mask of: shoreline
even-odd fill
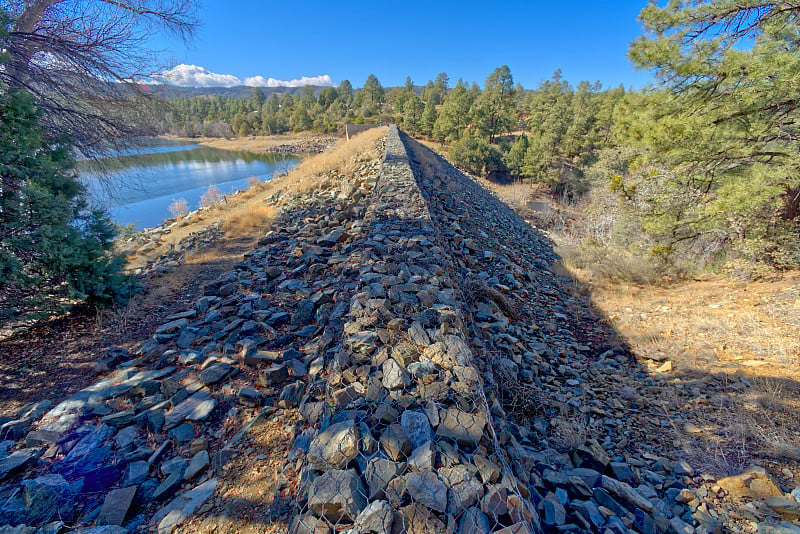
[[[171,141],[199,144],[203,146],[225,150],[261,153],[304,154],[315,154],[323,152],[329,149],[339,142],[342,138],[331,135],[291,135],[257,136],[227,138],[199,137],[183,137],[171,135],[163,135],[159,137]]]

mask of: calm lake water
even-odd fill
[[[79,173],[95,203],[108,210],[111,219],[122,225],[134,224],[137,230],[156,226],[171,216],[168,208],[175,201],[182,198],[188,202],[190,211],[197,209],[202,195],[214,184],[224,195],[249,187],[246,180],[254,176],[264,180],[290,170],[299,159],[292,156],[272,154],[258,154],[214,149],[197,145],[154,139],[135,149],[127,150],[95,162],[79,162]]]

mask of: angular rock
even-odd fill
[[[311,512],[301,515],[295,515],[289,527],[288,534],[330,534],[331,530],[327,522],[314,516]]]
[[[407,474],[405,478],[407,491],[415,502],[418,502],[430,509],[444,513],[447,508],[448,487],[434,472],[427,471],[425,472],[412,472]]]
[[[142,460],[140,461],[135,461],[128,464],[125,471],[122,482],[122,486],[134,486],[140,484],[145,481],[149,473],[150,464]]]
[[[411,442],[412,449],[419,447],[425,443],[434,440],[434,435],[433,430],[426,414],[418,411],[406,410],[402,414],[400,423],[408,436]]]
[[[288,379],[289,375],[287,367],[282,364],[274,364],[267,368],[263,369],[259,372],[259,383],[266,386],[276,385],[281,383]]]
[[[766,473],[758,470],[749,470],[741,474],[728,477],[719,480],[717,484],[728,492],[730,498],[739,498],[746,497],[759,499],[782,496],[783,494],[772,481]]]
[[[491,529],[488,518],[478,507],[473,507],[466,510],[460,519],[458,534],[487,534],[491,532]]]
[[[278,400],[278,406],[285,409],[294,408],[298,407],[305,391],[306,383],[303,381],[298,380],[283,387]]]
[[[199,373],[199,377],[203,384],[207,386],[213,385],[223,380],[232,371],[232,367],[229,363],[223,362],[218,362],[208,366]]]
[[[156,534],[170,534],[175,527],[183,522],[194,513],[213,495],[217,485],[217,478],[213,478],[194,488],[178,496],[154,515],[150,522],[151,526],[157,526]]]
[[[192,479],[202,472],[210,463],[210,458],[207,450],[201,450],[193,456],[184,474],[184,480],[188,481]]]
[[[137,486],[131,486],[111,491],[107,494],[99,514],[95,522],[96,525],[116,525],[120,526],[124,523],[129,510],[133,502],[137,490]]]
[[[436,436],[440,438],[455,440],[458,444],[465,446],[476,446],[480,441],[483,436],[486,423],[486,417],[484,413],[479,413],[473,414],[462,411],[457,408],[450,408],[442,411],[440,415],[441,420],[436,432]]]
[[[307,458],[310,466],[317,470],[342,469],[360,453],[360,431],[354,421],[349,420],[332,425],[319,434],[312,442],[309,448]]]
[[[25,523],[38,525],[54,520],[71,521],[74,515],[74,497],[69,484],[63,476],[56,474],[48,474],[29,480],[22,481],[23,497],[26,509],[25,514]]]
[[[429,471],[433,470],[435,462],[435,456],[436,452],[434,444],[432,441],[428,441],[414,449],[408,459],[408,464],[411,469],[417,471]]]
[[[573,463],[576,467],[592,469],[601,473],[605,471],[611,460],[609,455],[600,445],[596,440],[589,440],[584,444],[576,449],[573,454]]]
[[[104,465],[86,473],[83,482],[83,491],[88,492],[95,492],[102,491],[114,485],[121,478],[122,474],[120,465]]]
[[[25,438],[25,447],[35,447],[43,445],[50,445],[58,443],[64,436],[62,433],[48,430],[38,430],[29,432]]]
[[[183,423],[168,431],[168,438],[175,440],[180,445],[188,443],[194,439],[195,435],[195,430],[193,425],[187,423]]]
[[[185,420],[198,421],[205,420],[213,411],[216,406],[217,402],[209,392],[201,390],[185,400],[173,408],[165,414],[165,418],[164,425],[166,429],[170,429],[180,424]]]
[[[367,464],[364,474],[367,483],[369,499],[386,499],[385,491],[389,483],[393,480],[402,475],[406,468],[405,464],[396,462],[383,458],[371,458]]]
[[[175,469],[161,483],[156,489],[152,497],[155,500],[171,497],[181,486],[184,480],[184,469]]]
[[[607,476],[603,475],[601,479],[601,485],[603,489],[607,490],[609,494],[628,503],[634,508],[638,508],[650,513],[654,511],[655,507],[652,502],[643,496],[636,490],[626,483],[618,481]]]
[[[129,426],[120,430],[114,437],[114,441],[118,451],[123,453],[132,451],[134,444],[139,435],[139,430],[134,426]]]
[[[393,527],[396,515],[396,513],[389,503],[382,500],[372,502],[356,516],[354,527],[363,534],[380,534],[393,532]]]
[[[15,451],[8,456],[0,460],[0,480],[1,480],[32,463],[41,456],[43,449],[39,448],[26,448]]]
[[[23,420],[12,420],[0,425],[0,441],[7,440],[16,441],[22,438],[28,430],[30,426],[29,421]]]
[[[64,459],[68,462],[82,457],[97,449],[101,445],[115,433],[114,429],[106,425],[100,425],[87,435],[82,438],[70,451]]]
[[[313,319],[315,311],[315,303],[310,299],[305,299],[299,303],[295,312],[292,316],[290,322],[291,326],[300,326],[309,322]]]
[[[382,369],[383,376],[382,381],[383,386],[389,390],[400,389],[406,387],[410,384],[410,376],[394,359],[390,358],[383,362]]]
[[[435,513],[416,503],[412,503],[399,509],[402,524],[405,528],[405,534],[444,534],[448,532],[447,526]]]
[[[364,489],[360,479],[354,470],[338,470],[334,469],[326,472],[314,480],[309,492],[308,503],[309,509],[319,517],[323,517],[329,521],[335,523],[341,520],[354,521],[358,514],[368,505]]]
[[[249,407],[255,407],[255,408],[263,406],[264,402],[264,395],[252,388],[246,387],[242,387],[239,392],[238,397],[240,404]]]
[[[411,452],[411,442],[402,425],[396,423],[389,425],[380,437],[379,441],[383,449],[390,458],[395,461],[405,461]]]

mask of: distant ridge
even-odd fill
[[[155,94],[168,98],[184,98],[200,96],[215,96],[241,98],[250,98],[252,95],[253,87],[243,85],[230,87],[184,87],[172,85],[148,85],[147,87]],[[303,87],[260,87],[265,97],[269,98],[274,93],[281,94],[298,94],[302,91]],[[322,89],[326,88],[326,86],[313,86],[315,96],[318,96]]]

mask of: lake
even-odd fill
[[[133,224],[136,230],[157,226],[171,216],[169,206],[178,199],[186,199],[190,210],[197,210],[202,195],[213,185],[224,195],[249,187],[248,178],[255,177],[265,180],[290,170],[300,159],[292,155],[239,152],[204,147],[200,145],[157,139],[152,139],[133,149],[121,151],[95,161],[83,161],[78,163],[79,174],[93,202],[107,210],[111,219],[122,225]]]

